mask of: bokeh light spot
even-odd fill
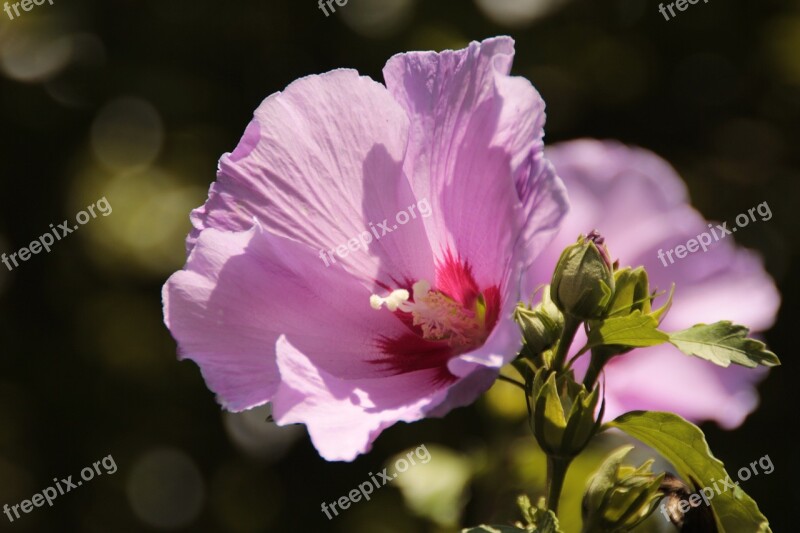
[[[72,41],[70,36],[34,31],[14,32],[5,37],[0,53],[0,68],[9,77],[18,81],[30,83],[44,81],[53,77],[68,64],[72,56]]]
[[[492,21],[505,27],[518,28],[528,26],[534,21],[547,15],[567,4],[570,0],[475,0],[476,4],[485,15]]]
[[[271,405],[266,405],[238,413],[234,413],[226,411],[222,413],[224,426],[229,437],[236,447],[248,456],[255,459],[266,461],[274,461],[282,458],[290,448],[306,431],[299,425],[279,426],[267,420],[271,413]]]
[[[402,30],[410,21],[413,15],[415,0],[349,0],[345,6],[337,7],[337,14],[341,13],[342,20],[352,29],[364,36],[374,38],[391,36]]]
[[[162,146],[164,134],[162,120],[156,109],[148,102],[139,98],[123,97],[109,103],[100,110],[92,126],[91,142],[94,153],[100,162],[111,169],[117,170],[146,167],[154,161]]]
[[[205,495],[204,481],[196,465],[184,452],[173,449],[156,449],[147,453],[134,464],[127,485],[128,498],[135,515],[146,525],[160,529],[169,530],[185,527],[194,521],[200,513]]]

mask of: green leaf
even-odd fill
[[[661,344],[669,340],[668,335],[658,330],[658,321],[650,315],[644,315],[638,310],[626,316],[614,317],[592,323],[589,333],[587,348],[594,348],[600,346],[647,347]]]
[[[515,526],[482,525],[478,527],[463,529],[461,533],[510,533],[514,532],[535,533],[563,533],[559,526],[559,522],[555,514],[551,511],[545,508],[544,498],[541,498],[537,506],[533,506],[526,495],[521,495],[517,501],[527,525],[522,528],[523,524],[519,523]]]
[[[559,526],[559,522],[555,514],[550,510],[539,512],[544,515],[538,517],[537,528],[533,531],[536,533],[563,533]]]
[[[672,305],[675,288],[675,283],[671,287],[668,298],[665,304],[661,307],[654,311],[649,314],[657,320],[660,325],[664,317],[669,311]]]
[[[621,430],[657,451],[674,466],[681,478],[691,484],[693,479],[699,486],[692,487],[696,490],[706,487],[712,487],[714,480],[724,480],[729,477],[722,463],[712,455],[704,436],[699,428],[678,416],[670,413],[657,412],[635,411],[623,415],[606,425]],[[736,533],[742,531],[761,533],[771,533],[767,519],[759,510],[757,504],[738,485],[733,488],[714,495],[711,503],[720,533]]]
[[[779,365],[780,361],[774,353],[768,350],[763,342],[747,337],[749,331],[746,327],[734,324],[728,321],[722,321],[710,325],[702,324],[695,325],[691,328],[669,334],[669,342],[686,354],[696,356],[723,367],[727,367],[732,363],[751,368],[761,365],[770,367]]]
[[[527,530],[518,528],[512,526],[482,525],[477,527],[463,529],[461,533],[508,533],[521,532],[525,533]]]

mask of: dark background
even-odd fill
[[[260,100],[301,76],[347,66],[380,80],[383,63],[394,53],[410,50],[456,48],[491,35],[510,34],[518,41],[514,73],[530,78],[548,104],[547,142],[583,137],[614,138],[655,150],[675,165],[688,182],[694,203],[710,219],[727,220],[766,199],[775,217],[736,235],[739,242],[762,253],[785,298],[777,325],[765,337],[784,362],[761,386],[762,406],[739,430],[724,433],[713,424],[703,426],[715,455],[736,468],[769,453],[776,471],[745,484],[778,533],[793,530],[792,510],[799,504],[796,405],[790,394],[798,366],[790,339],[796,317],[800,116],[800,1],[702,1],[666,22],[652,0],[517,1],[524,11],[550,5],[552,10],[535,18],[517,14],[504,22],[496,12],[509,2],[485,1],[492,13],[467,0],[354,0],[327,18],[313,1],[54,1],[12,20],[0,14],[0,252],[12,253],[105,195],[114,210],[10,272],[0,265],[0,504],[14,504],[111,453],[119,471],[101,476],[11,524],[0,514],[2,531],[352,531],[359,532],[452,531],[460,492],[431,505],[440,525],[414,515],[396,488],[385,488],[329,523],[319,509],[357,486],[396,452],[426,442],[440,471],[419,474],[469,485],[463,525],[517,519],[512,500],[522,489],[537,495],[543,468],[517,411],[503,408],[503,391],[442,419],[393,427],[378,440],[373,452],[349,465],[320,460],[301,428],[278,430],[265,423],[265,410],[246,416],[223,415],[192,362],[177,363],[174,344],[161,319],[160,286],[183,263],[189,210],[203,202],[220,154],[233,149]]]

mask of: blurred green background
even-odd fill
[[[674,164],[688,181],[695,205],[710,219],[727,220],[758,202],[768,201],[775,218],[737,235],[737,241],[762,253],[785,298],[777,326],[765,337],[784,362],[761,386],[762,406],[738,431],[726,432],[704,425],[714,453],[734,469],[769,453],[776,471],[745,483],[777,532],[794,530],[791,512],[800,502],[795,404],[788,393],[799,368],[790,339],[798,292],[798,205],[800,186],[800,3],[796,0],[711,0],[665,22],[654,0],[352,0],[327,18],[313,0],[214,2],[195,0],[53,1],[11,20],[0,11],[0,252],[13,252],[105,195],[114,214],[93,220],[72,236],[10,272],[0,266],[0,504],[12,505],[111,453],[119,471],[101,476],[11,524],[0,514],[0,531],[198,531],[243,533],[269,531],[446,532],[482,522],[506,523],[518,518],[513,499],[521,491],[539,495],[545,467],[518,409],[522,400],[506,385],[498,386],[476,404],[437,420],[393,427],[378,439],[374,451],[351,464],[325,462],[315,453],[302,427],[277,428],[266,422],[267,408],[239,415],[222,413],[193,363],[175,361],[175,345],[161,321],[160,286],[183,263],[189,210],[203,202],[220,154],[233,149],[260,100],[301,76],[349,66],[377,79],[388,56],[406,50],[455,48],[491,35],[510,34],[518,41],[514,73],[530,78],[548,104],[547,142],[586,136],[618,139],[655,150]],[[319,507],[346,494],[402,450],[425,443],[433,459],[329,522]],[[567,531],[577,528],[577,502],[586,476],[597,463],[596,450],[579,461],[564,495]]]

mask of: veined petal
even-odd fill
[[[340,380],[321,369],[283,336],[277,341],[277,360],[281,375],[281,383],[273,404],[274,417],[279,424],[304,423],[316,448],[325,459],[349,461],[370,449],[374,440],[383,429],[399,421],[412,422],[424,417],[426,408],[437,405],[446,397],[447,389],[455,380],[442,374],[441,369],[429,369],[380,379]]]
[[[280,335],[286,335],[320,367],[344,380],[395,374],[389,356],[380,350],[379,339],[385,335],[400,336],[408,332],[406,326],[390,314],[377,313],[369,305],[369,292],[358,279],[341,268],[324,266],[305,245],[271,234],[256,224],[246,232],[225,232],[209,228],[201,234],[185,268],[171,277],[164,287],[165,321],[178,342],[181,356],[195,361],[201,368],[210,388],[218,394],[223,405],[232,410],[241,410],[269,401],[280,381],[275,360],[275,343]]]
[[[236,231],[247,229],[255,216],[270,232],[307,244],[316,250],[333,252],[328,256],[364,279],[391,283],[393,279],[430,276],[432,272],[431,247],[427,243],[421,215],[417,214],[404,224],[398,223],[397,214],[415,206],[423,197],[415,197],[401,166],[408,136],[408,117],[384,87],[352,70],[343,69],[298,80],[281,92],[271,95],[261,104],[238,147],[221,158],[216,182],[211,188],[206,204],[192,213],[195,229],[188,241],[189,248],[201,230],[208,227]]]
[[[218,401],[226,408],[233,411],[241,411],[268,401],[277,389],[280,380],[275,360],[269,355],[274,342],[268,328],[268,316],[259,313],[251,299],[252,293],[239,287],[220,287],[220,276],[225,266],[231,258],[243,255],[252,237],[252,232],[224,234],[215,230],[208,230],[198,242],[184,269],[172,275],[163,287],[162,294],[165,323],[178,343],[179,357],[192,359],[198,364],[208,387],[217,394]]]
[[[515,251],[516,244],[535,255],[535,243],[520,241],[520,235],[530,239],[535,233],[553,229],[564,210],[560,191],[548,190],[548,185],[558,182],[555,173],[542,171],[545,164],[541,159],[544,116],[542,99],[526,79],[508,77],[513,55],[513,40],[506,36],[472,44],[462,51],[401,53],[389,60],[384,70],[387,87],[410,116],[410,137],[404,168],[411,181],[416,195],[434,199],[433,216],[425,221],[429,239],[438,258],[448,250],[455,250],[470,261],[479,286],[492,285],[517,273],[510,262],[522,259]],[[547,210],[546,201],[555,204],[556,216],[542,217],[550,223],[523,233],[523,226],[531,217],[532,207],[535,203],[544,215]],[[529,202],[533,188],[528,183],[539,180],[535,190],[543,192],[538,202]],[[507,258],[505,265],[498,258]]]

